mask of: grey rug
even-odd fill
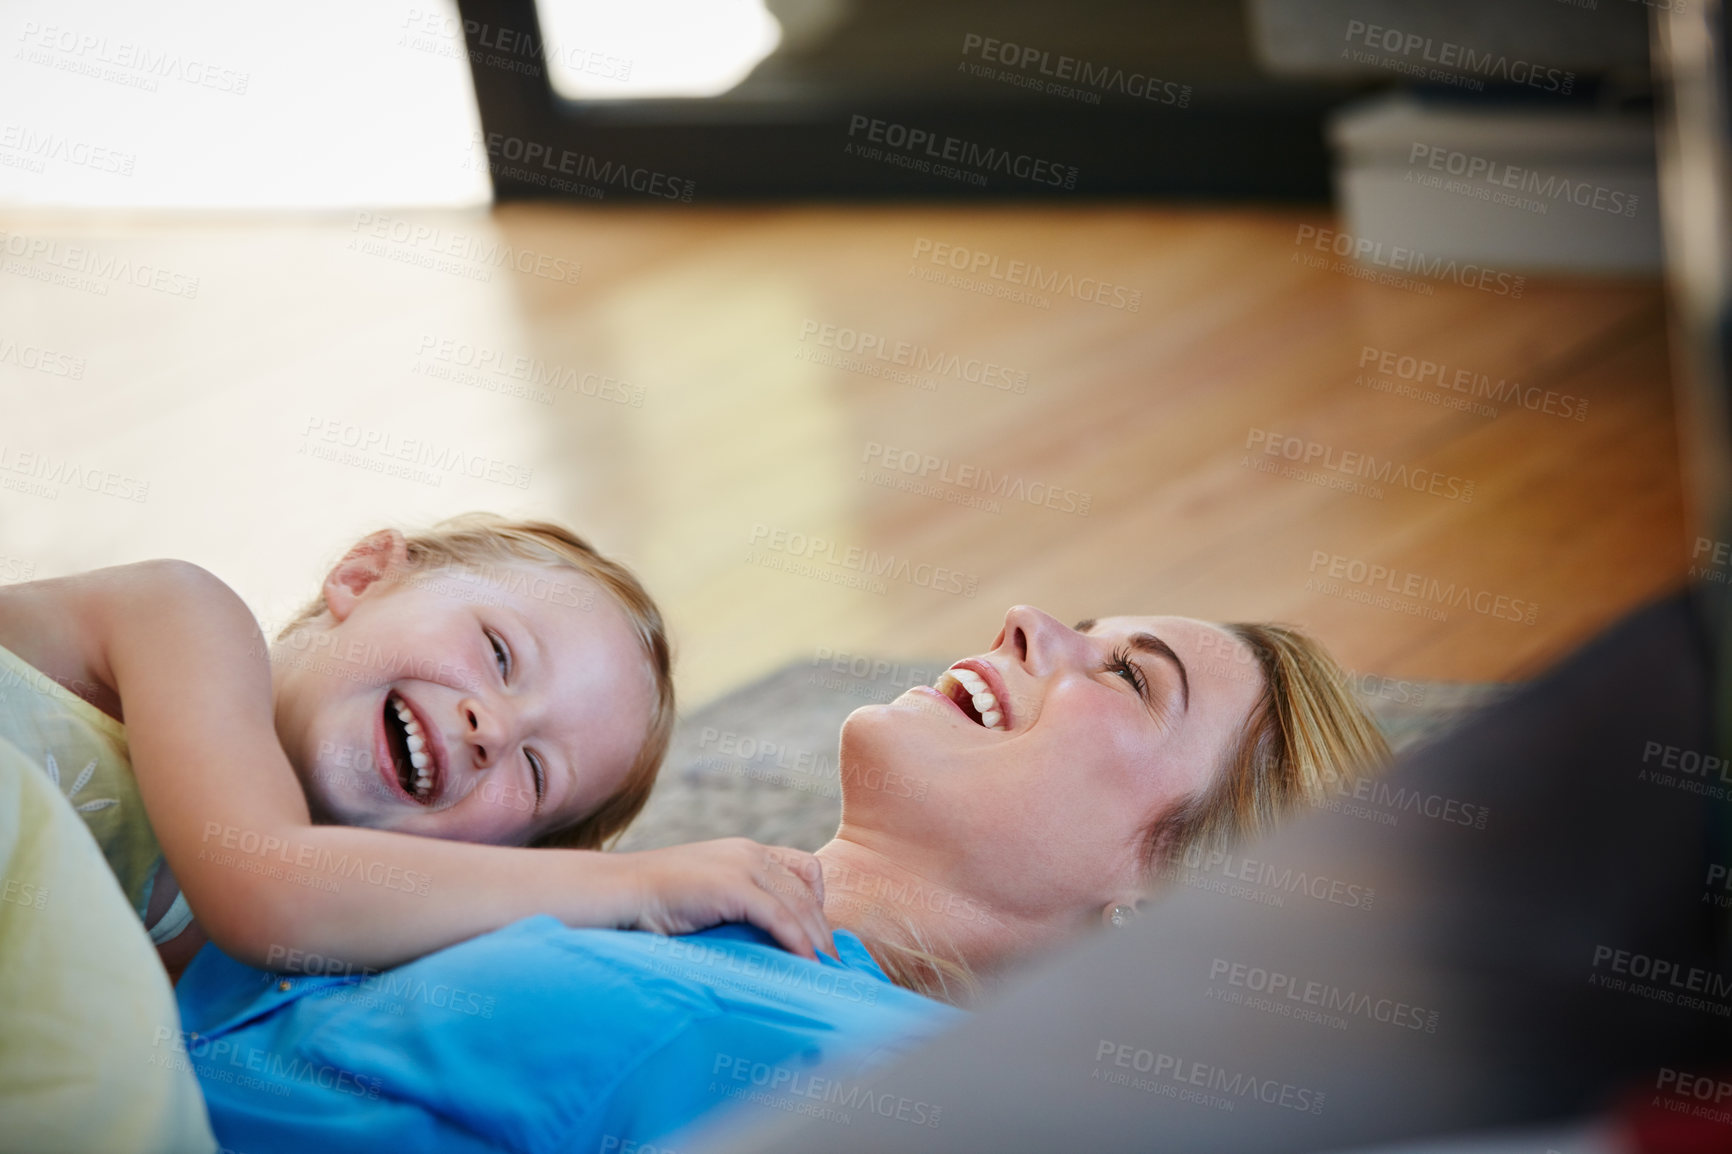
[[[658,782],[646,809],[616,844],[620,850],[646,849],[725,836],[746,836],[765,843],[814,850],[829,840],[839,823],[840,797],[837,751],[839,728],[849,713],[862,705],[891,700],[915,684],[931,684],[949,660],[875,661],[857,658],[845,665],[824,661],[794,663],[709,705],[680,721]],[[1355,680],[1356,691],[1398,752],[1435,737],[1473,710],[1511,691],[1508,685],[1404,681],[1367,677]]]

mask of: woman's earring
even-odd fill
[[[1133,907],[1122,905],[1117,905],[1112,908],[1110,915],[1111,925],[1115,928],[1123,928],[1129,924],[1135,913]]]

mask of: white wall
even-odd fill
[[[451,0],[418,0],[413,4],[302,0],[294,5],[210,0],[6,0],[0,8],[0,206],[327,209],[361,206],[473,206],[490,200],[484,157],[474,142],[479,123],[455,11]]]

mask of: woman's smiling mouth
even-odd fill
[[[976,723],[990,730],[1005,732],[1010,731],[1010,719],[1001,694],[993,687],[998,678],[994,672],[992,681],[982,675],[988,671],[978,667],[979,663],[959,662],[939,676],[934,688],[948,697],[960,707],[963,713]]]

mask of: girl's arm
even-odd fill
[[[813,958],[816,947],[833,948],[822,912],[821,873],[813,856],[737,838],[633,854],[478,845],[367,829],[312,824],[298,780],[276,736],[268,649],[248,608],[221,580],[189,562],[155,561],[92,573],[77,586],[78,612],[95,627],[94,670],[120,693],[138,787],[164,855],[208,937],[237,959],[265,968],[298,969],[308,955],[358,967],[392,966],[534,914],[549,913],[572,925],[685,932],[726,921],[751,921],[792,951]]]

